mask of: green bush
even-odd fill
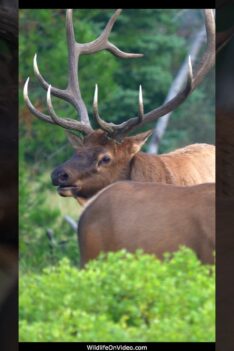
[[[166,255],[164,261],[158,261],[155,257],[138,252],[134,255],[123,251],[115,253],[109,253],[106,258],[103,254],[96,260],[90,262],[83,271],[71,266],[67,259],[63,259],[58,266],[51,267],[44,270],[42,275],[30,274],[22,276],[20,280],[20,341],[91,341],[95,342],[102,341],[193,341],[197,342],[206,341],[215,341],[215,273],[214,266],[203,266],[191,250],[184,248],[172,256]]]
[[[74,264],[79,262],[79,255],[77,247],[77,239],[70,227],[64,221],[62,215],[59,210],[55,205],[51,206],[48,198],[50,198],[50,179],[44,180],[34,172],[32,168],[28,168],[24,158],[24,149],[25,143],[21,139],[19,151],[19,157],[21,166],[19,170],[20,187],[19,188],[19,226],[20,238],[19,242],[20,250],[20,267],[26,271],[33,270],[38,272],[46,266],[57,262],[69,252],[69,256]],[[47,233],[55,234],[49,240]]]

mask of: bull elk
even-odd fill
[[[79,222],[78,233],[81,261],[81,268],[90,260],[94,259],[102,252],[117,251],[124,248],[133,253],[140,248],[147,253],[156,255],[158,258],[162,258],[165,252],[175,252],[181,245],[186,246],[194,250],[200,260],[204,263],[213,263],[214,259],[215,239],[215,183],[208,183],[185,187],[172,185],[152,183],[122,181],[111,185],[101,191],[89,202],[81,215]]]
[[[187,81],[183,89],[172,99],[156,109],[144,114],[142,88],[139,88],[139,116],[133,117],[118,125],[105,122],[100,116],[98,110],[98,85],[95,89],[93,107],[95,120],[100,128],[94,131],[89,120],[87,109],[82,98],[78,78],[78,67],[80,55],[85,55],[107,50],[117,57],[124,58],[135,58],[143,56],[142,54],[127,53],[122,51],[108,40],[112,28],[121,10],[117,10],[110,19],[100,36],[94,41],[83,44],[76,42],[73,25],[72,10],[67,10],[66,22],[69,62],[69,75],[67,88],[63,90],[49,85],[40,72],[37,63],[37,54],[34,58],[34,72],[41,85],[47,92],[47,104],[49,115],[45,114],[36,109],[29,99],[28,92],[29,77],[24,85],[24,99],[30,111],[38,118],[48,123],[60,126],[68,130],[78,131],[84,134],[83,138],[70,134],[69,139],[76,151],[72,158],[55,169],[51,175],[53,185],[58,187],[58,193],[62,196],[73,196],[81,203],[83,203],[105,187],[117,181],[126,180],[167,183],[181,185],[190,185],[215,181],[215,146],[204,144],[194,144],[165,155],[149,155],[139,151],[151,134],[151,130],[134,136],[127,136],[129,132],[148,123],[156,120],[178,107],[199,84],[213,65],[215,58],[215,24],[212,10],[206,9],[204,14],[207,37],[207,48],[194,74],[190,58],[188,62],[188,74]],[[80,121],[67,118],[60,118],[56,113],[52,105],[51,94],[68,102],[74,106],[80,116]]]

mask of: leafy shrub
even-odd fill
[[[214,267],[202,265],[191,250],[183,248],[169,259],[169,255],[165,257],[164,261],[160,261],[153,256],[144,254],[140,251],[133,255],[124,251],[102,255],[96,260],[92,261],[81,271],[71,265],[68,259],[63,259],[58,266],[51,267],[44,270],[42,275],[30,274],[22,276],[20,280],[20,341],[44,341],[112,341],[214,341],[215,336],[215,300]]]
[[[20,162],[19,177],[20,181],[19,194],[19,220],[20,242],[20,266],[27,271],[32,269],[38,271],[46,266],[58,262],[68,251],[73,263],[77,263],[79,260],[76,237],[73,232],[64,221],[59,209],[55,206],[51,206],[48,201],[49,195],[49,177],[46,181],[34,173],[32,168],[28,168],[24,159],[24,143],[21,139],[19,156]],[[55,238],[48,240],[47,236],[48,230],[53,233]]]

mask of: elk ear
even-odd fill
[[[147,140],[152,134],[152,130],[146,132],[140,133],[134,136],[128,137],[127,138],[131,145],[131,152],[134,156],[137,152],[139,152],[141,148],[145,143]]]
[[[70,132],[66,132],[68,139],[70,143],[73,147],[75,149],[79,148],[79,147],[83,146],[83,139],[82,137],[78,137],[78,136]]]

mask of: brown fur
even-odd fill
[[[167,154],[163,154],[158,156],[139,153],[134,157],[131,173],[131,179],[138,181],[154,181],[161,183],[183,185],[193,185],[208,182],[215,182],[215,147],[207,144],[193,144],[186,147],[178,149]]]
[[[82,267],[90,260],[95,258],[102,252],[116,251],[122,249],[126,249],[132,253],[140,247],[147,253],[154,254],[161,259],[164,252],[174,252],[182,245],[187,246],[194,250],[203,263],[213,263],[213,253],[215,246],[215,185],[210,183],[186,187],[138,182],[128,182],[124,181],[111,185],[98,194],[85,209],[80,218],[78,230],[78,234]]]
[[[158,155],[150,155],[139,151],[149,136],[151,132],[141,133],[135,136],[127,137],[119,144],[112,140],[108,139],[103,131],[99,130],[86,137],[82,141],[73,136],[72,144],[76,143],[76,153],[72,158],[54,170],[52,174],[52,178],[53,184],[59,186],[59,193],[63,196],[73,196],[80,201],[85,201],[107,186],[115,182],[123,180],[133,180],[147,182],[152,182],[181,185],[191,185],[209,182],[215,182],[215,146],[206,144],[194,144],[166,154]],[[110,158],[110,163],[100,163],[104,154]]]

